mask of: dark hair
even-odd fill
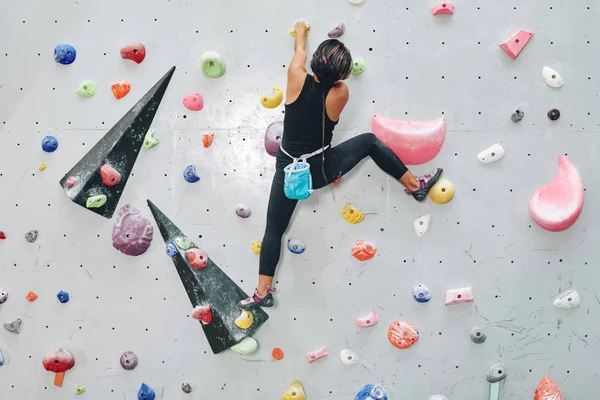
[[[311,61],[311,68],[321,83],[327,87],[333,86],[337,81],[345,79],[350,75],[352,68],[352,57],[350,51],[343,43],[336,39],[328,39],[321,43],[313,55]]]

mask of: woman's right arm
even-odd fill
[[[294,45],[294,55],[288,69],[287,78],[288,78],[286,94],[286,104],[289,104],[296,100],[300,94],[307,74],[306,66],[305,66],[307,58],[306,51],[306,40],[305,33],[307,29],[303,21],[296,21],[295,28],[296,33]]]

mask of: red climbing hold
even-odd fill
[[[145,59],[146,53],[146,49],[144,45],[140,43],[136,43],[123,47],[120,51],[121,57],[124,59],[128,59],[133,61],[139,64]]]
[[[355,245],[352,249],[351,253],[354,257],[360,261],[365,261],[370,259],[374,257],[376,253],[376,248],[374,244],[361,240],[357,240]]]
[[[0,240],[2,240],[6,239],[6,236],[4,232],[0,231]]]
[[[519,54],[528,42],[534,33],[522,30],[518,30],[515,34],[505,41],[498,46],[509,56],[514,60]]]
[[[212,316],[212,312],[209,306],[199,306],[195,307],[191,315],[193,319],[200,321],[204,324],[208,324],[212,322],[213,318]]]
[[[131,88],[131,84],[129,82],[125,81],[121,81],[116,83],[111,86],[111,89],[116,99],[118,100],[126,96],[129,92]]]
[[[77,178],[73,176],[70,176],[67,180],[67,187],[71,188],[72,187],[76,184],[77,180]]]
[[[210,146],[212,143],[214,135],[214,133],[204,133],[202,138],[203,146],[206,148],[210,147]]]
[[[104,164],[100,169],[101,179],[105,185],[111,187],[116,185],[121,182],[121,174],[108,164]]]
[[[342,178],[343,177],[341,177],[337,178],[337,179],[333,181],[333,184],[337,184],[341,182]]]
[[[454,13],[454,6],[453,4],[448,2],[444,2],[437,5],[433,7],[431,11],[433,16],[442,15],[453,15]]]
[[[186,251],[186,257],[190,262],[192,266],[198,269],[201,269],[206,267],[208,263],[208,256],[204,251],[197,248],[193,248]]]

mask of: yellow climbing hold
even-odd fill
[[[308,34],[310,30],[310,24],[306,22],[305,23],[306,29],[304,37],[308,36]],[[293,27],[290,31],[290,33],[292,36],[296,36],[296,33],[294,28]]]
[[[429,194],[430,199],[436,203],[440,204],[444,204],[450,202],[454,196],[455,192],[455,188],[451,181],[445,178],[442,178],[430,189]]]
[[[346,202],[342,208],[342,215],[345,220],[353,224],[361,223],[364,219],[364,214],[357,208],[348,202]]]
[[[307,397],[306,397],[302,384],[299,380],[295,380],[292,384],[286,391],[283,396],[281,400],[306,400]]]
[[[251,245],[252,251],[256,254],[260,254],[262,242],[260,241],[255,241],[251,243]]]
[[[42,163],[39,168],[39,171],[44,171],[46,168],[47,167],[46,163]]]
[[[254,321],[253,314],[251,311],[243,310],[239,317],[234,320],[235,324],[241,329],[247,329],[251,327]]]
[[[272,87],[274,94],[270,96],[265,95],[261,96],[261,103],[265,108],[269,108],[270,109],[275,108],[279,106],[283,100],[283,93],[279,87],[275,86]]]

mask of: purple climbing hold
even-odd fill
[[[277,121],[270,124],[267,128],[264,141],[265,148],[268,154],[274,157],[276,157],[282,139],[283,133],[283,121]]]
[[[329,31],[328,33],[328,37],[331,38],[336,39],[342,36],[345,32],[345,25],[344,23],[340,23]]]
[[[239,204],[236,208],[236,213],[239,217],[244,218],[248,218],[251,214],[251,208],[248,206],[244,204]]]
[[[120,359],[120,363],[123,369],[128,370],[132,370],[136,368],[138,364],[138,356],[134,353],[130,351],[126,351],[121,355]]]
[[[188,394],[192,392],[192,388],[190,384],[186,382],[184,383],[183,383],[181,387],[183,392]]]
[[[558,120],[560,117],[560,111],[557,109],[551,109],[547,114],[549,119],[553,121]]]
[[[138,256],[146,252],[151,244],[153,236],[153,228],[150,221],[146,218],[142,216],[137,208],[130,204],[125,204],[118,212],[112,235],[113,243],[113,247],[123,253],[130,256]]]

